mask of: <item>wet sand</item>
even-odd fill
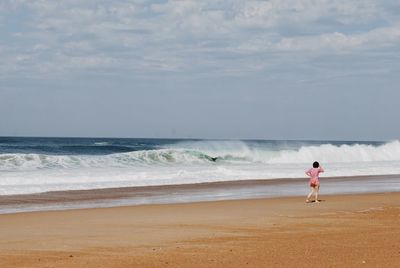
[[[122,207],[22,213],[0,215],[0,267],[314,267],[397,267],[400,262],[400,193],[378,193],[376,194],[342,195],[323,195],[321,203],[306,204],[303,197],[293,197],[262,199],[205,202],[178,204],[146,205]]]
[[[88,208],[151,204],[183,203],[224,200],[264,198],[304,195],[309,191],[307,178],[292,178],[290,179],[271,179],[215,182],[194,184],[134,187],[61,191],[32,194],[0,196],[0,214],[19,212],[53,210]],[[382,175],[380,176],[328,177],[323,177],[322,188],[322,194],[339,194],[377,192],[400,192],[400,175]]]

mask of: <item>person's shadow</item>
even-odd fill
[[[311,200],[305,202],[307,203],[317,203],[324,202],[327,200],[323,200],[319,199],[318,202],[314,200]]]

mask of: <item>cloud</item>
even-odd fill
[[[400,25],[396,27],[385,27],[371,30],[371,31],[359,34],[346,34],[338,32],[323,34],[315,36],[303,36],[287,38],[282,38],[278,43],[270,45],[268,48],[286,51],[308,51],[321,53],[321,51],[338,52],[350,52],[351,50],[362,49],[364,50],[369,49],[374,49],[398,45],[400,42]]]
[[[400,39],[400,20],[394,11],[400,8],[396,1],[349,0],[325,1],[300,0],[295,2],[286,0],[256,1],[122,1],[62,1],[40,0],[36,1],[20,0],[0,3],[0,23],[5,24],[2,31],[12,34],[5,35],[0,44],[0,56],[4,59],[0,65],[2,76],[16,74],[26,74],[42,76],[43,72],[62,74],[90,71],[131,72],[137,75],[156,72],[191,73],[237,75],[261,71],[273,63],[285,62],[291,53],[302,53],[305,60],[311,54],[321,55],[333,53],[362,53],[387,47],[398,47]],[[18,27],[7,24],[18,20]]]

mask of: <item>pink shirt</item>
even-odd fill
[[[319,182],[319,174],[325,171],[324,170],[322,167],[317,167],[319,168],[312,168],[307,171],[306,174],[311,177],[310,181],[313,182]]]

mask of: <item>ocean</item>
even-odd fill
[[[322,177],[351,177],[379,175],[400,175],[400,142],[397,140],[385,142],[347,141],[306,141],[284,140],[211,140],[189,139],[146,139],[104,138],[54,138],[0,137],[0,196],[42,193],[54,191],[62,191],[170,185],[185,185],[214,182],[257,180],[272,180],[305,178],[304,172],[310,167],[313,161],[319,161],[326,171]]]

